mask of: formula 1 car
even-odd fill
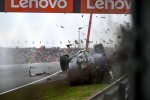
[[[72,58],[67,54],[64,55],[60,57],[60,64],[61,68],[63,71],[67,71],[67,75],[70,85],[76,85],[80,83],[90,83],[88,84],[95,83],[100,83],[104,82],[107,83],[111,82],[112,78],[113,78],[111,72],[111,68],[108,64],[106,58],[106,56],[103,45],[101,44],[99,44],[95,46],[93,51],[89,51],[85,49],[77,51],[76,57]]]

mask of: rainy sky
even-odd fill
[[[66,47],[66,44],[70,43],[75,45],[74,41],[79,39],[79,33],[80,35],[81,43],[81,47],[85,47],[86,37],[87,37],[88,29],[90,14],[81,14],[53,13],[0,13],[0,47],[22,47],[20,48],[27,47],[41,47],[39,46],[44,45],[47,47],[62,47],[62,48]],[[89,46],[92,47],[94,44],[99,43],[103,43],[105,47],[106,46],[114,47],[114,45],[120,40],[118,40],[120,25],[121,24],[126,27],[126,23],[129,23],[130,27],[132,27],[132,21],[131,14],[93,14],[91,29],[90,40],[91,42]]]

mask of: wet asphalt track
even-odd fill
[[[28,64],[24,64],[8,65],[0,65],[0,93],[2,93],[11,89],[17,88],[18,87],[32,82],[40,79],[52,74],[61,70],[60,67],[59,62],[54,62],[52,63],[42,63]],[[47,74],[36,76],[34,76],[30,77],[29,74],[29,69],[31,72],[31,74],[43,73],[45,71]]]

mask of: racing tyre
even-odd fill
[[[67,71],[67,70],[69,67],[69,57],[65,55],[60,57],[60,62],[61,70],[63,71]]]

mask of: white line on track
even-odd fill
[[[59,71],[53,74],[43,78],[35,81],[27,84],[25,85],[23,85],[13,89],[0,93],[0,95],[13,91],[27,86],[34,84],[48,78],[53,76],[61,72],[63,72],[61,71],[63,70]]]

